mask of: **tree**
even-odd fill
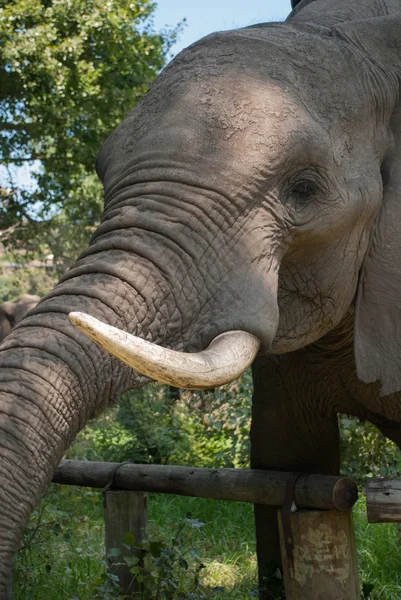
[[[156,5],[148,0],[0,0],[0,159],[3,166],[3,182],[0,188],[0,239],[6,247],[24,251],[24,257],[51,250],[64,269],[71,262],[100,218],[102,206],[102,191],[94,170],[95,158],[104,140],[147,90],[165,63],[169,50],[182,26],[156,33],[151,19]],[[35,185],[27,189],[18,184],[15,168],[30,164]]]

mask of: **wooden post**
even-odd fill
[[[367,517],[369,523],[401,522],[401,479],[382,479],[376,478],[367,482],[365,488],[367,508]]]
[[[104,498],[104,510],[106,553],[107,566],[110,572],[117,575],[122,591],[130,597],[139,598],[139,589],[134,577],[126,565],[119,565],[123,560],[124,556],[135,555],[135,551],[131,553],[122,543],[122,539],[129,531],[134,535],[135,543],[142,541],[146,536],[148,498],[146,493],[142,492],[112,491],[106,491]],[[120,549],[120,555],[114,556],[116,552],[111,549]]]
[[[5,600],[12,600],[13,595],[12,592],[12,575],[10,575],[5,595]]]
[[[278,514],[284,582],[287,600],[360,600],[360,593],[355,540],[351,511],[313,511],[301,510],[284,516],[279,509]],[[283,531],[288,532],[288,527],[282,521],[289,518],[292,541],[292,558]]]

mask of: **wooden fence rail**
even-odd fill
[[[390,479],[374,478],[366,483],[365,488],[367,507],[367,515],[369,523],[387,523],[394,522],[401,523],[401,479]]]
[[[280,506],[284,504],[285,495],[288,484],[293,477],[291,473],[252,469],[213,469],[158,465],[140,465],[128,463],[107,463],[87,461],[63,460],[56,469],[53,479],[53,483],[99,488],[105,488],[113,478],[112,489],[118,490],[156,492],[223,500]],[[301,474],[297,479],[294,486],[294,502],[298,508],[348,510],[356,503],[358,493],[356,483],[351,478],[309,474]]]
[[[357,498],[357,486],[350,478],[308,474],[301,474],[245,469],[212,469],[156,465],[139,465],[128,463],[108,463],[64,460],[55,470],[53,483],[82,486],[103,489],[107,565],[110,571],[118,576],[121,589],[131,598],[143,598],[138,582],[119,558],[113,558],[118,548],[124,549],[120,539],[130,530],[137,541],[146,538],[147,506],[146,491],[277,506],[285,588],[287,600],[360,600],[356,553],[351,509]]]

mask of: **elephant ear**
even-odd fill
[[[383,94],[383,101],[388,101],[391,117],[388,125],[391,145],[381,166],[383,182],[383,199],[379,214],[372,229],[370,243],[361,272],[357,296],[355,322],[355,355],[358,378],[367,383],[381,381],[381,395],[387,395],[401,390],[401,107],[399,103],[399,96],[401,72],[401,14],[346,23],[333,29],[333,36],[339,37],[357,46],[372,62],[372,75],[378,68],[390,83],[388,87],[393,89],[393,97],[385,98],[385,88],[381,90]]]

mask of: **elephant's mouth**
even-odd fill
[[[77,312],[69,313],[70,321],[86,335],[111,354],[136,371],[154,380],[180,388],[193,389],[204,389],[216,387],[228,383],[241,375],[251,364],[259,351],[261,343],[257,337],[244,331],[229,331],[216,336],[205,350],[197,353],[189,353],[179,352],[159,346],[106,324],[88,315]]]

